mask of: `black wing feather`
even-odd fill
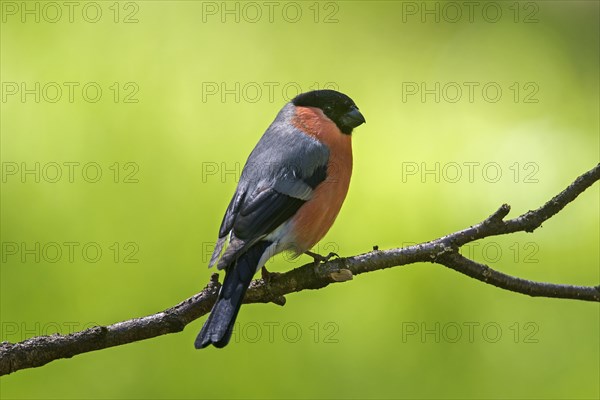
[[[242,192],[236,191],[229,204],[222,221],[219,231],[219,238],[223,238],[230,232],[233,227],[237,213],[238,213],[240,205],[243,203],[246,193]]]
[[[219,237],[223,238],[232,230],[237,238],[244,240],[250,240],[259,237],[272,231],[292,216],[306,201],[279,192],[271,188],[267,188],[249,196],[246,192],[236,192],[231,201],[224,216],[219,232]],[[312,175],[302,180],[313,189],[319,184],[325,180],[328,166],[324,165],[315,169]]]
[[[234,224],[233,229],[234,235],[241,240],[251,240],[262,236],[269,233],[293,216],[296,212],[306,201],[299,199],[280,193],[273,189],[266,189],[260,193],[253,199],[251,199],[241,207]]]
[[[327,165],[322,165],[318,167],[317,167],[313,173],[312,175],[307,178],[304,179],[304,182],[308,185],[313,189],[315,189],[317,185],[324,181],[326,179],[327,173]]]

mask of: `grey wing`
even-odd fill
[[[219,235],[209,266],[214,265],[220,257],[228,237],[229,245],[218,265],[219,269],[226,267],[244,251],[244,249],[262,239],[291,217],[311,197],[313,189],[326,178],[329,150],[319,142],[299,132],[292,135],[284,129],[292,129],[287,126],[283,128],[276,126],[277,118],[252,152],[245,166],[237,189],[227,209],[220,228]]]
[[[223,220],[220,232],[220,236],[214,251],[209,267],[217,261],[221,253],[228,235],[230,236],[230,244],[218,265],[219,269],[228,265],[245,248],[266,236],[294,215],[297,211],[310,197],[299,198],[294,194],[302,193],[306,194],[307,187],[312,193],[311,183],[316,185],[326,179],[326,166],[322,166],[314,171],[313,175],[306,180],[298,180],[297,185],[286,184],[283,189],[290,189],[284,193],[275,187],[269,187],[259,188],[250,194],[245,193],[241,195],[236,194],[232,200]]]

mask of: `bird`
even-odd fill
[[[216,264],[218,270],[225,270],[225,276],[216,301],[194,344],[197,350],[212,345],[220,349],[228,344],[245,294],[254,275],[274,255],[286,251],[298,256],[304,253],[314,256],[309,250],[322,239],[334,222],[347,195],[353,166],[351,137],[353,129],[367,122],[353,100],[341,92],[325,89],[301,93],[284,105],[251,152],[243,168],[234,194],[223,217],[215,247],[209,263],[209,269]]]

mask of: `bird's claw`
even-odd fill
[[[328,262],[331,258],[336,257],[340,257],[337,253],[333,252],[330,252],[327,256],[323,256],[317,253],[312,252],[310,251],[306,251],[305,254],[313,258],[315,264]]]
[[[269,272],[264,265],[261,269],[261,277],[264,281],[265,283],[269,284],[273,277],[276,276],[280,275],[280,273],[274,272]]]
[[[271,281],[273,277],[281,275],[280,273],[274,272],[270,272],[263,266],[261,269],[261,277],[266,285],[265,289],[269,294],[271,298],[270,301],[278,305],[283,306],[286,302],[286,298],[282,295],[272,295],[270,287]]]

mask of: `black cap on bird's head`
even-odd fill
[[[332,90],[316,90],[300,94],[291,100],[295,106],[314,107],[321,109],[326,116],[333,121],[343,134],[351,134],[354,128],[366,122],[365,117],[361,114],[353,100],[345,94]]]

